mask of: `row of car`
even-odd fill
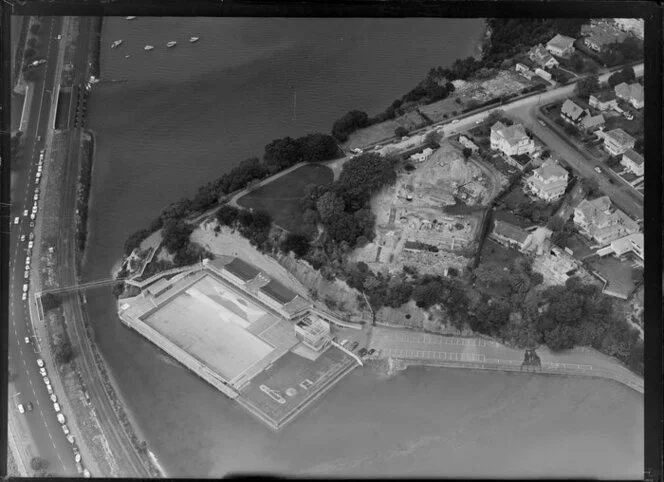
[[[30,214],[26,208],[23,212],[24,217],[30,217],[30,229],[34,228],[35,221],[38,210],[38,203],[40,194],[39,181],[40,183],[43,168],[44,156],[44,150],[40,150],[39,159],[35,180],[35,189],[33,197],[34,203]],[[31,254],[34,244],[34,232],[30,231],[27,241],[26,255],[24,275],[26,282],[23,286],[22,300],[27,301],[27,292],[29,287],[28,282],[30,271]],[[20,238],[21,243],[26,242],[26,236],[24,233]],[[20,222],[19,217],[15,217],[14,224],[18,224]]]

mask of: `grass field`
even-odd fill
[[[297,232],[302,224],[302,213],[300,207],[300,201],[308,184],[320,184],[324,185],[331,184],[333,180],[333,171],[326,166],[318,164],[310,164],[300,168],[239,199],[238,204],[243,207],[266,211],[272,216],[275,223],[292,232]]]

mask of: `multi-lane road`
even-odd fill
[[[60,41],[56,38],[62,32],[63,20],[57,17],[45,17],[42,23],[43,41],[43,58],[48,62],[39,68],[43,70],[41,79],[33,83],[33,100],[30,107],[28,128],[24,133],[24,150],[25,162],[15,176],[12,192],[10,248],[10,263],[9,346],[8,361],[9,369],[15,376],[11,392],[14,396],[10,399],[8,409],[18,417],[23,428],[29,431],[32,448],[31,452],[49,461],[47,472],[58,475],[77,475],[72,446],[68,441],[58,420],[37,363],[39,347],[47,341],[38,342],[33,331],[28,303],[22,299],[26,264],[26,257],[32,253],[27,250],[29,235],[32,230],[30,218],[23,215],[24,210],[32,211],[36,183],[35,178],[40,150],[44,149],[52,103],[52,87],[55,82]],[[34,407],[32,411],[19,414],[16,406],[20,403],[26,406],[29,401]],[[55,374],[55,367],[46,365],[50,377]],[[14,224],[15,217],[19,217],[19,224]],[[27,336],[30,343],[24,343]],[[25,242],[20,240],[24,234]]]

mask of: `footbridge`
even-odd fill
[[[110,278],[72,285],[70,286],[53,288],[42,290],[38,295],[49,294],[59,294],[78,291],[87,289],[113,285],[121,283],[125,281],[125,278]]]

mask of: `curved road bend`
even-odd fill
[[[24,445],[34,445],[28,451],[49,461],[47,472],[59,475],[77,475],[72,448],[66,439],[59,423],[37,365],[39,343],[34,338],[27,301],[22,301],[22,286],[26,281],[24,277],[27,242],[20,243],[20,235],[28,236],[30,219],[21,215],[24,209],[31,210],[35,185],[34,176],[39,158],[39,151],[44,148],[44,140],[47,133],[52,91],[56,75],[59,42],[54,38],[62,32],[62,17],[45,17],[42,24],[42,30],[49,37],[44,44],[46,63],[43,67],[43,78],[33,83],[34,95],[29,114],[30,121],[24,135],[26,162],[23,169],[17,173],[11,209],[10,262],[10,301],[8,367],[16,376],[12,392],[17,395],[8,401],[8,409],[13,411],[23,427],[29,431],[30,441],[23,441]],[[31,401],[35,409],[22,415],[18,414],[17,403],[25,405]],[[18,216],[21,222],[17,225],[13,225],[13,218]],[[53,366],[46,366],[50,375],[55,373]],[[24,343],[24,337],[29,337],[30,343]],[[43,138],[36,142],[38,134]]]
[[[73,294],[64,299],[63,306],[65,316],[68,321],[68,329],[73,346],[78,347],[78,367],[93,402],[98,420],[102,428],[121,475],[127,477],[145,477],[149,475],[142,460],[133,447],[120,422],[107,395],[86,330],[86,319],[77,295]],[[81,129],[74,127],[76,104],[72,101],[68,115],[69,136],[65,170],[66,174],[65,186],[72,186],[61,194],[60,235],[57,240],[55,249],[61,261],[57,274],[59,286],[69,286],[77,284],[75,253],[75,239],[76,186],[80,162],[80,151]],[[80,87],[83,91],[88,75],[89,51],[92,45],[93,32],[92,27],[92,18],[80,17],[79,30],[74,61],[74,87]]]

